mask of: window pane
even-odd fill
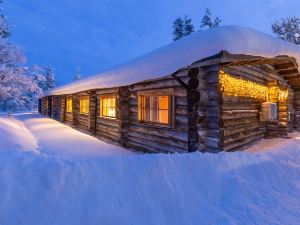
[[[89,98],[87,97],[83,97],[81,98],[80,99],[80,113],[87,114],[89,113]]]
[[[150,121],[150,97],[145,97],[145,116],[144,120],[146,121]]]
[[[102,108],[101,107],[101,112],[100,116],[105,117],[115,118],[116,116],[116,107],[115,109],[116,101],[116,97],[110,97],[102,96],[100,99],[100,104]]]
[[[72,103],[71,99],[68,99],[68,105],[67,103],[68,107],[68,112],[71,112],[72,110]]]
[[[158,117],[157,119],[158,111],[158,97],[154,96],[152,97],[150,97],[150,121],[154,122],[158,122]]]
[[[156,123],[165,124],[169,124],[170,122],[170,96],[139,96],[138,99],[138,117],[139,121],[151,122]]]
[[[168,110],[159,110],[159,123],[168,124],[169,122],[169,114]]]
[[[164,109],[168,110],[169,106],[169,96],[159,96],[159,109]]]

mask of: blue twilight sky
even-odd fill
[[[139,0],[28,0],[4,0],[4,9],[10,23],[14,25],[13,34],[9,41],[22,46],[27,57],[28,65],[36,64],[43,65],[53,65],[56,71],[56,79],[60,85],[72,81],[75,66],[80,66],[83,77],[95,74],[103,70],[148,52],[172,42],[172,22],[178,16],[190,15],[194,24],[197,28],[206,8],[211,8],[214,15],[218,16],[223,20],[222,25],[245,25],[271,34],[270,24],[274,21],[287,16],[300,15],[299,0],[165,0],[153,0],[149,1]]]

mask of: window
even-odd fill
[[[72,97],[68,97],[66,100],[66,112],[71,113],[72,111]]]
[[[153,95],[139,95],[138,98],[138,120],[142,122],[146,122],[159,124],[164,125],[171,125],[172,123],[172,117],[171,110],[172,100],[171,102],[172,96],[170,95],[157,95],[151,94]]]
[[[116,97],[114,96],[100,96],[100,116],[103,117],[112,118],[116,118]]]
[[[80,114],[88,114],[89,112],[89,97],[85,96],[87,97],[80,97]]]

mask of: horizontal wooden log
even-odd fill
[[[185,141],[182,141],[175,138],[166,138],[162,136],[159,136],[137,132],[130,130],[132,131],[128,132],[128,137],[132,139],[144,141],[144,140],[147,141],[157,144],[159,144],[171,147],[181,148],[186,149],[188,148],[187,144],[189,144]]]
[[[135,146],[139,145],[140,146],[146,150],[154,152],[164,152],[166,153],[171,152],[176,153],[174,152],[182,153],[187,152],[187,149],[183,148],[179,148],[172,146],[164,145],[160,143],[156,143],[152,141],[144,139],[142,139],[144,140],[138,139],[129,135],[128,138],[128,145],[131,146]]]
[[[207,137],[206,142],[205,140],[205,145],[208,147],[219,148],[220,146],[219,140],[220,139],[216,138]]]
[[[237,150],[246,144],[247,144],[254,141],[258,140],[264,137],[264,133],[263,132],[259,132],[261,133],[254,134],[251,136],[249,136],[239,140],[240,141],[234,141],[230,143],[223,146],[222,149],[225,151],[231,151],[235,149],[237,149]]]
[[[172,78],[172,79],[161,80],[157,80],[144,82],[139,83],[131,86],[130,91],[135,91],[159,89],[161,89],[173,87],[179,87],[181,86],[176,79]],[[186,83],[188,82],[189,78],[190,77],[181,77],[181,80]]]
[[[181,132],[176,130],[172,130],[162,129],[158,127],[145,126],[139,125],[130,125],[129,128],[129,132],[133,131],[142,133],[145,135],[149,134],[151,135],[162,136],[166,138],[179,140],[180,141],[187,142],[188,140],[187,133],[185,132]]]
[[[240,133],[254,130],[258,130],[264,128],[264,124],[260,122],[255,122],[257,123],[251,123],[247,125],[243,124],[227,128],[224,128],[224,138],[227,138],[225,137],[238,133]]]

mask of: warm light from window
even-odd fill
[[[87,97],[80,97],[80,114],[88,114],[89,112],[89,97],[85,96]]]
[[[66,110],[69,114],[70,113],[72,112],[72,97],[68,97],[66,101],[66,107],[67,105]]]
[[[116,118],[116,97],[114,96],[101,96],[100,99],[100,116],[103,117],[112,118]]]
[[[146,122],[150,122],[162,124],[169,124],[170,122],[170,117],[169,119],[170,111],[170,106],[169,108],[170,102],[170,96],[146,96],[140,95],[138,99],[138,120],[141,121]]]

